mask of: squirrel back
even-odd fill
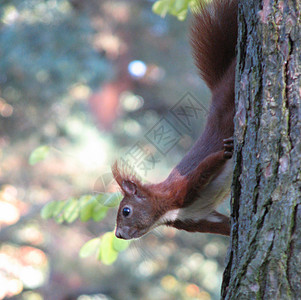
[[[199,8],[194,17],[191,33],[191,43],[195,60],[195,62],[201,76],[211,90],[213,90],[220,81],[236,55],[235,51],[237,40],[237,0],[232,0],[228,1],[222,0],[214,0],[209,4],[202,0]]]

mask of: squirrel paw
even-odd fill
[[[231,159],[233,154],[234,145],[233,144],[233,137],[228,138],[223,140],[224,144],[224,158],[227,159]]]

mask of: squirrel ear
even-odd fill
[[[132,195],[136,194],[137,190],[142,186],[139,180],[135,176],[135,175],[130,174],[127,169],[123,168],[120,168],[117,163],[116,161],[112,167],[112,171],[114,178],[123,191],[125,193],[128,195]]]
[[[124,192],[129,195],[134,195],[137,191],[137,186],[133,181],[125,180],[121,182],[123,183],[122,184],[121,187]]]

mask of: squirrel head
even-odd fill
[[[154,225],[161,215],[159,210],[155,205],[155,197],[148,185],[144,185],[137,177],[122,169],[118,168],[117,162],[112,166],[112,172],[115,179],[118,184],[119,185],[124,196],[119,206],[117,217],[117,224],[115,234],[118,238],[127,239],[138,238],[140,237],[152,229]]]
[[[166,217],[166,212],[177,209],[182,207],[188,192],[189,187],[189,183],[187,178],[174,169],[166,180],[157,184],[144,184],[134,175],[132,171],[125,168],[119,168],[116,162],[112,168],[112,173],[124,196],[119,207],[117,217],[117,224],[115,234],[118,238],[126,239],[139,238],[157,226],[169,223],[170,220]],[[193,179],[191,181],[193,184]]]

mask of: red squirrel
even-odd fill
[[[212,92],[212,102],[204,132],[189,151],[163,182],[155,184],[144,184],[133,175],[118,167],[116,162],[112,168],[113,176],[121,188],[124,197],[120,204],[117,217],[117,225],[115,233],[118,238],[129,239],[140,237],[159,225],[165,225],[192,232],[206,232],[224,235],[230,235],[230,226],[228,217],[217,212],[215,208],[223,199],[229,195],[232,176],[233,133],[235,68],[236,64],[237,16],[237,0],[214,0],[208,4],[200,4],[200,9],[195,15],[192,25],[191,40],[195,62],[201,76]]]

